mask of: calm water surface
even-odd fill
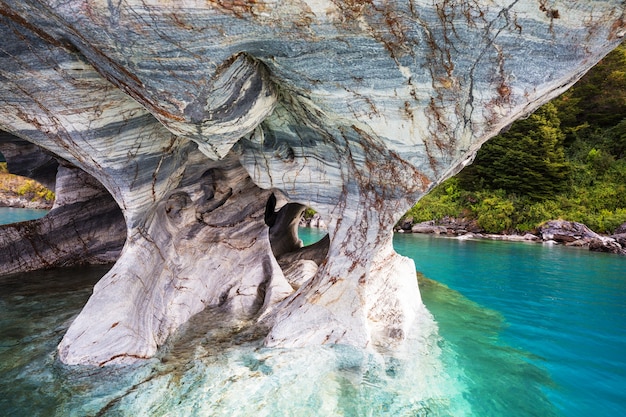
[[[43,217],[47,214],[48,210],[42,209],[24,209],[20,208],[0,207],[0,224],[7,224],[25,221],[32,220]]]
[[[482,241],[465,241],[417,235],[397,235],[394,240],[396,251],[414,259],[417,269],[426,276],[457,291],[483,308],[502,315],[503,326],[493,346],[527,352],[527,362],[548,373],[549,381],[529,375],[528,384],[508,388],[521,397],[534,382],[560,414],[566,416],[626,416],[626,257],[590,252],[580,249],[544,246],[540,244]],[[442,337],[459,346],[459,354],[466,355],[463,361],[470,366],[475,359],[465,353],[463,331],[449,322],[450,309],[443,311],[425,293],[425,302],[440,323]],[[484,368],[486,378],[497,380],[507,373],[519,371],[499,369],[497,364]]]
[[[435,318],[424,318],[410,352],[380,357],[345,346],[286,350],[262,348],[261,336],[249,331],[248,323],[231,321],[219,311],[206,311],[193,318],[153,359],[133,366],[98,368],[64,366],[56,360],[55,346],[90,294],[93,284],[107,271],[106,267],[64,269],[6,277],[0,280],[0,415],[17,416],[505,416],[626,416],[626,258],[534,244],[464,241],[415,235],[399,235],[394,239],[397,251],[416,260],[423,300]],[[318,230],[303,229],[300,237],[310,242]]]

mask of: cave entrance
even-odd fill
[[[7,221],[1,227],[4,237],[0,245],[0,275],[76,265],[99,264],[110,264],[117,260],[126,240],[126,223],[120,207],[102,183],[88,173],[38,146],[5,132],[0,132],[0,147],[6,172],[0,174],[0,189],[3,176],[14,182],[12,186],[17,197],[29,202],[36,198],[48,200],[46,208],[36,218]],[[19,222],[25,220],[32,220],[27,224]]]
[[[327,257],[329,245],[329,237],[324,229],[311,230],[312,228],[300,227],[303,214],[306,210],[306,206],[296,203],[286,203],[276,212],[277,198],[273,192],[267,201],[265,213],[265,222],[269,229],[269,238],[273,253],[287,280],[294,289],[299,288],[306,281],[314,276],[318,268]]]

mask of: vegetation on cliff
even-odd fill
[[[20,176],[8,173],[6,162],[0,162],[0,206],[9,206],[26,207],[30,206],[45,207],[51,207],[54,201],[55,195],[53,192],[36,181]]]
[[[410,210],[404,217],[403,222],[410,218],[414,223],[431,220],[440,220],[446,217],[463,218],[490,233],[532,231],[545,221],[558,218],[583,223],[599,233],[611,233],[620,225],[626,222],[626,44],[622,44],[605,58],[566,93],[542,107],[526,119],[515,122],[508,131],[488,141],[479,151],[474,162],[456,176],[442,183]]]

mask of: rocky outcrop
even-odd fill
[[[622,0],[585,1],[443,2],[366,2],[302,1],[268,2],[149,2],[129,0],[123,2],[22,0],[0,2],[0,30],[4,44],[0,60],[0,128],[45,149],[94,177],[107,189],[123,212],[128,238],[118,262],[102,280],[59,346],[60,359],[68,363],[107,364],[151,356],[174,329],[205,306],[219,306],[267,326],[267,346],[301,346],[314,343],[344,343],[366,348],[401,345],[415,319],[424,314],[412,262],[394,253],[391,243],[394,224],[428,190],[469,163],[482,143],[514,121],[565,90],[620,41],[626,31]],[[294,215],[303,205],[315,208],[329,229],[324,247],[308,253],[293,235]],[[272,192],[277,202],[268,205]]]
[[[53,202],[44,200],[34,201],[28,198],[14,195],[14,193],[0,192],[0,207],[22,208],[44,210],[49,210],[52,206]]]
[[[104,187],[92,177],[76,167],[60,165],[58,169],[55,185],[57,197],[51,211],[40,219],[14,224],[0,225],[0,274],[4,274],[29,271],[46,268],[87,264],[104,264],[116,261],[126,240],[126,229],[124,219],[119,206]]]
[[[561,220],[552,220],[545,223],[539,227],[539,231],[544,241],[552,240],[561,243],[571,243],[577,241],[584,240],[589,241],[593,239],[601,239],[600,235],[594,232],[585,225],[580,223]]]
[[[310,217],[308,217],[302,216],[299,223],[300,227],[309,227],[325,229],[327,227],[319,213],[315,213]]]
[[[611,237],[600,235],[594,232],[585,225],[580,223],[561,220],[552,220],[545,223],[538,228],[543,241],[551,241],[571,246],[575,246],[588,247],[590,251],[605,252],[619,254],[626,254],[626,251],[621,243],[615,237]]]

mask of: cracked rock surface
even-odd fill
[[[66,1],[0,1],[0,129],[36,145],[96,179],[108,191],[124,216],[127,241],[113,269],[96,285],[93,296],[67,332],[58,350],[65,363],[102,364],[127,362],[151,356],[175,329],[205,307],[220,307],[267,328],[266,345],[283,347],[325,343],[344,343],[366,348],[387,348],[401,344],[414,321],[427,314],[420,300],[413,262],[393,252],[392,228],[399,217],[430,189],[468,164],[482,143],[516,120],[565,90],[621,41],[626,31],[624,4],[622,0],[368,1],[301,0],[240,2],[187,0],[179,2],[70,0]],[[328,238],[314,248],[302,248],[295,234],[297,216],[304,206],[314,207],[328,226]]]

